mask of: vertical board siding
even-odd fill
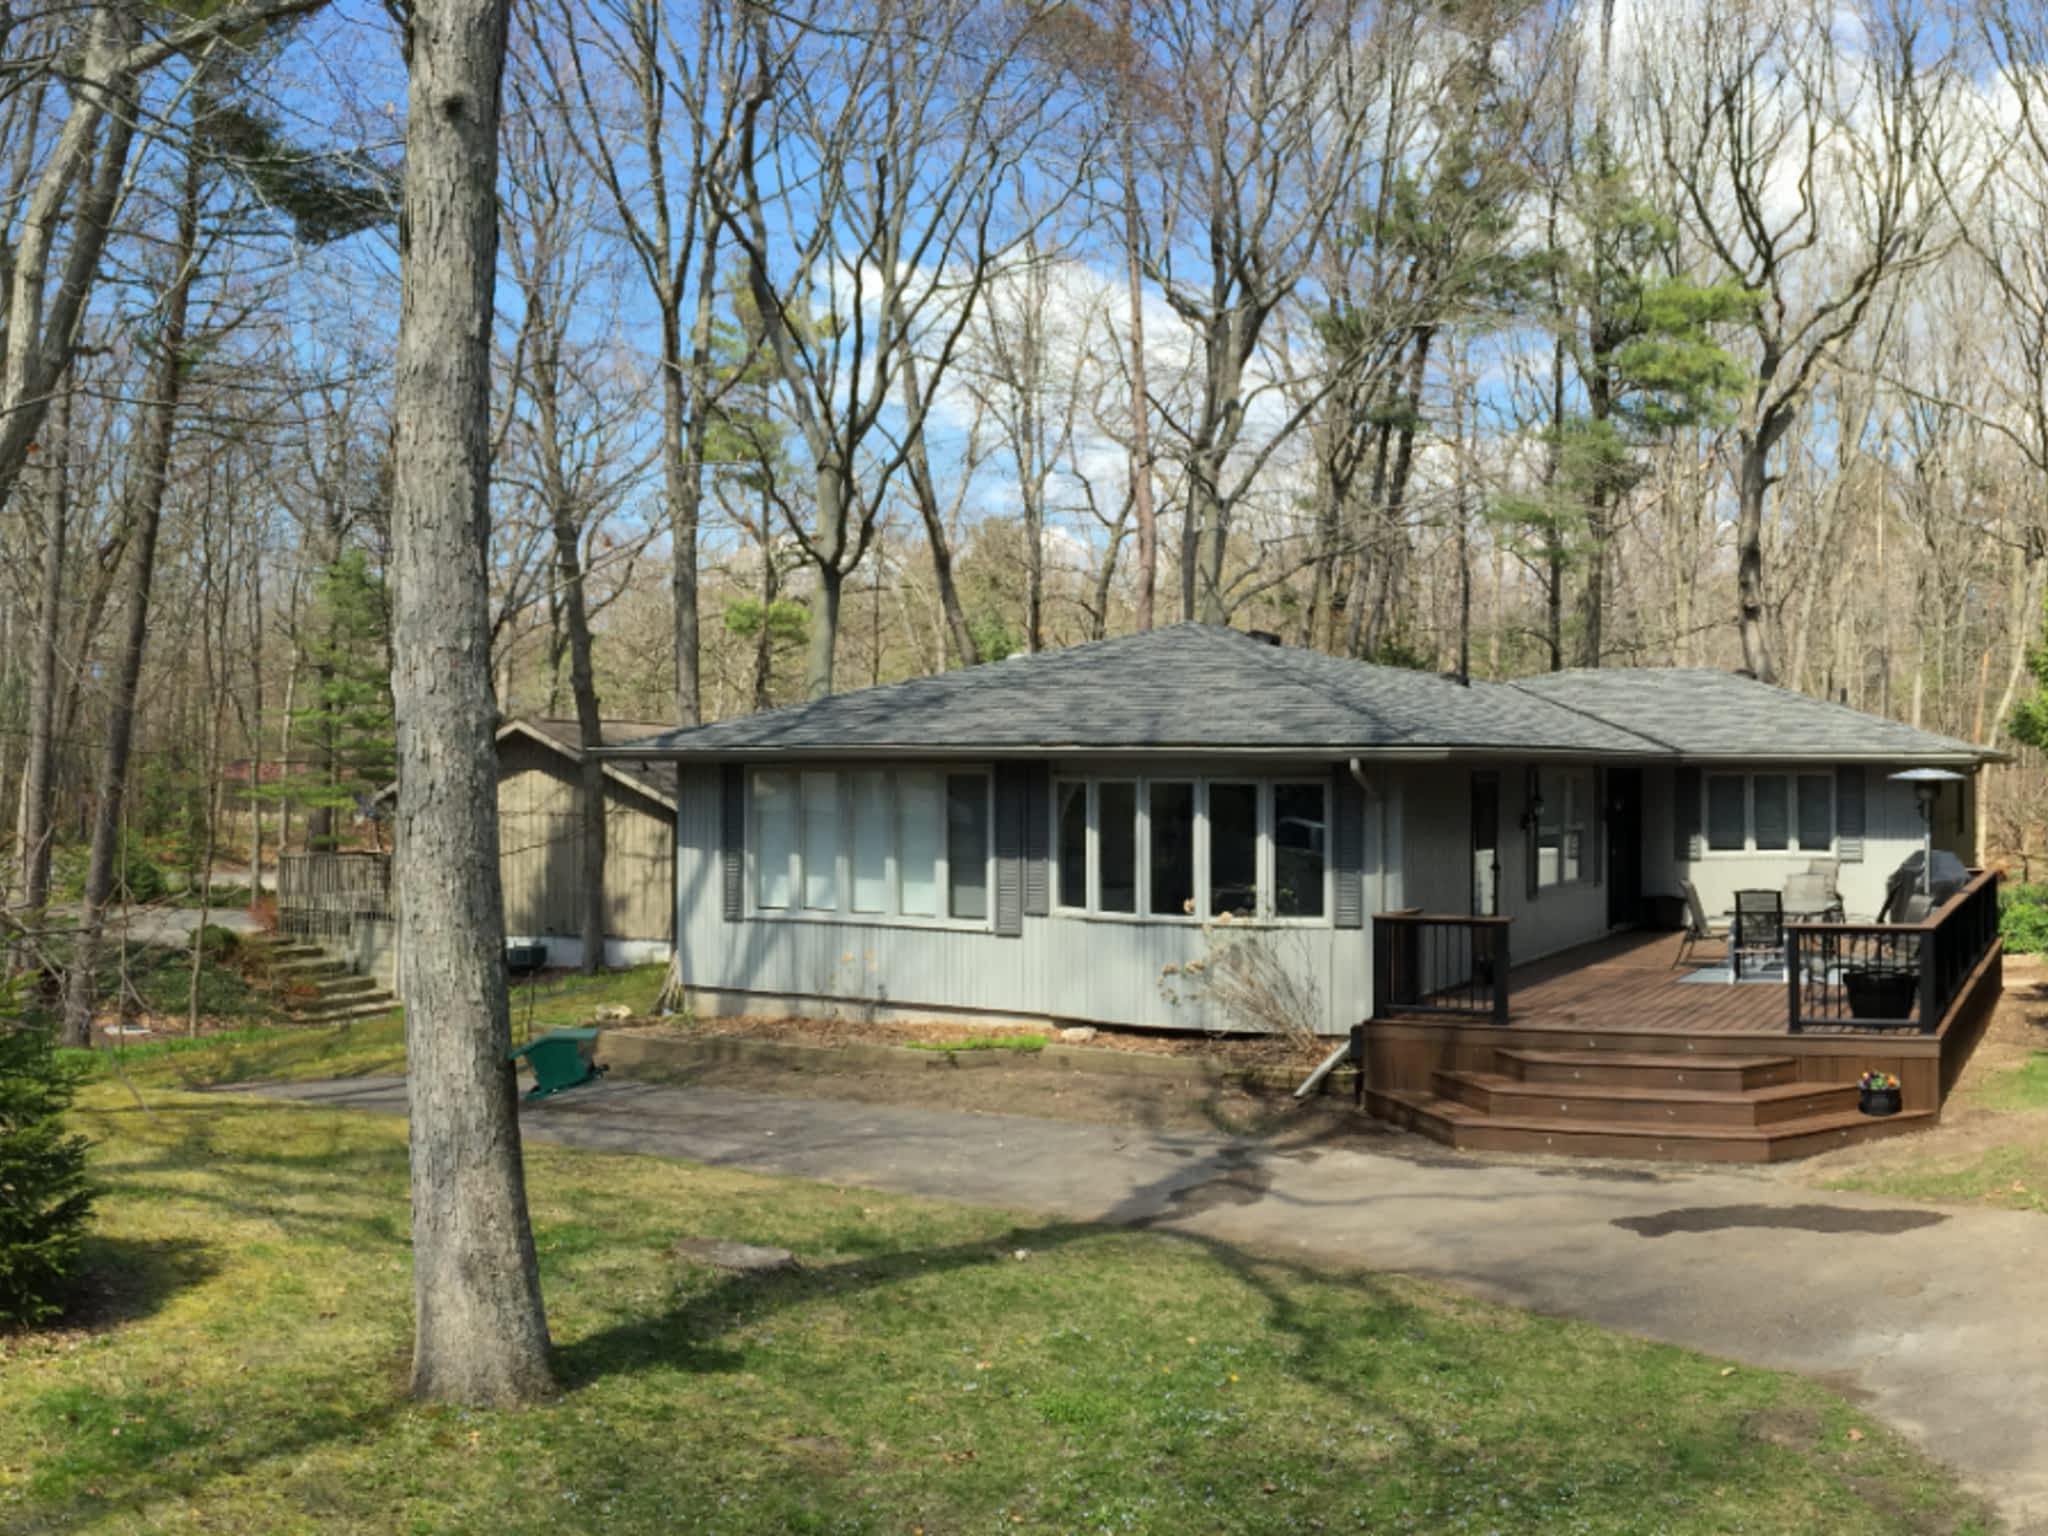
[[[1365,810],[1364,791],[1348,770],[1339,768],[1333,777],[1331,835],[1334,894],[1332,916],[1338,930],[1358,930],[1364,927]]]
[[[1185,967],[1213,957],[1212,941],[1199,925],[1020,914],[1018,937],[932,926],[758,917],[725,920],[719,768],[685,765],[680,777],[676,867],[679,959],[686,986],[716,990],[827,999],[842,1012],[870,1005],[941,1011],[952,1008],[1070,1021],[1188,1030],[1231,1028]],[[1369,940],[1364,931],[1305,925],[1259,930],[1315,999],[1315,1029],[1341,1035],[1369,1008]]]
[[[516,735],[501,743],[498,787],[501,863],[507,932],[514,935],[575,937],[582,932],[582,861],[579,819],[576,810],[578,765]],[[668,809],[608,777],[606,781],[606,931],[614,939],[667,941],[673,932],[672,871],[674,829]]]

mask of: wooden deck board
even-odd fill
[[[1630,933],[1611,936],[1512,969],[1510,976],[1510,1025],[1591,1030],[1679,1031],[1691,1034],[1785,1034],[1787,1003],[1784,983],[1718,984],[1683,980],[1699,965],[1674,965],[1679,943],[1677,934]],[[1703,956],[1710,963],[1719,958],[1711,948]]]

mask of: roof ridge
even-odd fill
[[[1512,688],[1524,696],[1622,732],[1673,754],[1680,753],[1676,745],[1634,725],[1625,725],[1607,716],[1560,699],[1553,699],[1534,689],[1524,686],[1524,679],[1510,679],[1498,685]],[[1600,670],[1581,668],[1571,671],[1588,672]]]

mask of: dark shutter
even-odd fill
[[[722,862],[723,915],[726,920],[739,920],[744,914],[744,854],[745,828],[744,769],[742,765],[729,763],[722,766],[720,772],[720,850]]]
[[[1587,830],[1586,834],[1591,846],[1591,883],[1598,887],[1604,880],[1608,810],[1606,770],[1597,766],[1590,773],[1590,792],[1594,803],[1586,811]]]
[[[1681,861],[1689,861],[1700,857],[1702,777],[1700,768],[1682,766],[1673,771],[1673,809],[1674,857]]]
[[[1525,895],[1532,902],[1538,899],[1540,891],[1541,858],[1539,801],[1541,792],[1540,768],[1532,765],[1526,769],[1525,777],[1522,820],[1525,846]]]
[[[1837,857],[1843,862],[1863,862],[1866,827],[1866,769],[1860,765],[1841,765],[1837,771],[1836,817]]]
[[[1050,807],[1050,772],[1047,763],[1035,763],[1026,768],[1024,784],[1023,889],[1022,911],[1024,916],[1041,917],[1049,914]]]
[[[995,815],[994,826],[995,882],[994,932],[1001,937],[1019,937],[1022,932],[1023,902],[1023,852],[1027,765],[1001,762],[995,769]]]
[[[1331,838],[1333,885],[1333,923],[1338,929],[1361,929],[1364,925],[1364,854],[1365,798],[1363,789],[1347,770],[1339,769],[1334,778]]]

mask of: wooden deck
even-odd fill
[[[1620,934],[1511,969],[1508,1021],[1393,1012],[1363,1024],[1368,1099],[1375,1114],[1457,1146],[1478,1149],[1707,1160],[1779,1160],[1932,1124],[2000,995],[2002,954],[1994,943],[1933,1033],[1908,1030],[1789,1029],[1785,984],[1685,981],[1697,966],[1676,966],[1677,934]],[[1857,1113],[1855,1082],[1867,1070],[1891,1071],[1901,1078],[1905,1113],[1881,1121]],[[1712,966],[1722,955],[1703,945],[1699,959]]]
[[[1784,981],[1728,984],[1686,979],[1722,961],[1718,946],[1701,946],[1695,964],[1674,965],[1680,942],[1677,934],[1626,933],[1595,941],[1510,971],[1510,1024],[1569,1029],[1623,1029],[1633,1032],[1669,1030],[1690,1034],[1787,1034],[1787,999]]]

